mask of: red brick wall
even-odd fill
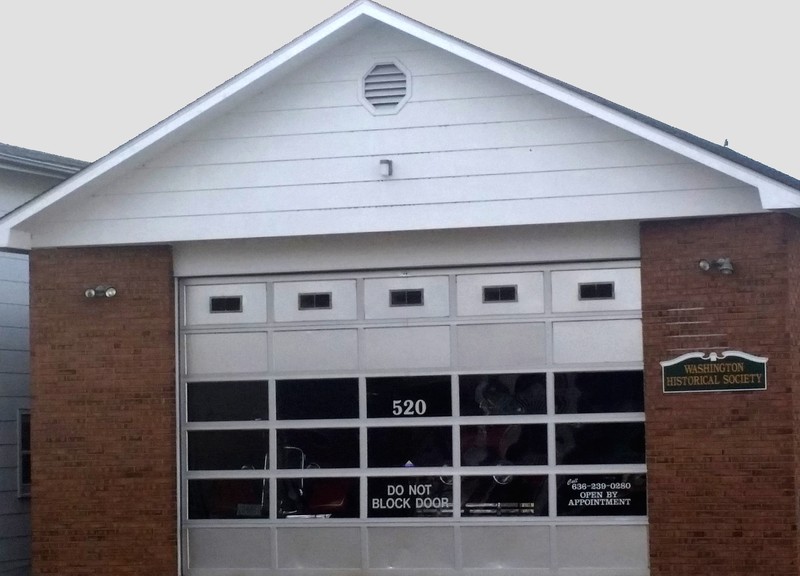
[[[166,247],[33,250],[31,258],[32,437],[32,483],[33,571],[34,575],[124,575],[159,576],[176,573],[176,479],[174,309],[171,250]],[[84,289],[100,284],[111,284],[119,291],[115,298],[86,299]]]
[[[798,327],[796,308],[798,297],[798,221],[788,216],[774,214],[644,223],[641,230],[651,572],[653,576],[740,575],[798,575],[797,508],[798,399],[794,393],[794,377],[798,372]],[[706,351],[738,350],[769,358],[767,391],[670,394],[662,393],[659,361],[670,359],[689,351]],[[731,257],[735,268],[733,276],[701,271],[696,264],[700,259]]]

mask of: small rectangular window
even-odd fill
[[[298,309],[301,310],[324,309],[332,309],[332,293],[302,293],[298,295]]]
[[[242,296],[216,296],[210,298],[210,313],[237,313],[243,311],[242,300]]]
[[[31,447],[30,424],[30,412],[27,410],[20,410],[18,414],[18,497],[26,497],[30,496],[31,481]]]
[[[483,303],[509,302],[517,302],[517,285],[507,285],[505,286],[483,286]]]
[[[409,306],[422,306],[424,303],[424,289],[405,289],[401,290],[390,290],[390,306],[394,307]]]
[[[579,284],[579,300],[615,299],[614,282],[601,282],[599,283],[583,283]]]

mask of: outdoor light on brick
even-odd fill
[[[117,290],[111,286],[96,286],[98,287],[88,289],[84,292],[85,298],[96,298],[103,297],[112,298],[117,294]]]
[[[704,271],[708,271],[712,269],[712,267],[724,275],[733,275],[734,269],[730,258],[719,258],[710,260],[704,259],[699,261],[698,264],[699,268]]]

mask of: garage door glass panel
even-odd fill
[[[451,380],[449,376],[425,376],[421,377],[391,377],[367,378],[367,415],[371,418],[424,417],[450,416],[452,411],[451,404]]]
[[[359,518],[359,478],[332,478],[306,477],[281,479],[277,480],[278,518]]]
[[[359,429],[315,429],[286,429],[277,431],[278,469],[356,468],[359,466]]]
[[[188,480],[188,506],[190,519],[240,519],[268,517],[269,507],[268,481],[264,479],[217,479],[213,480]]]
[[[556,414],[566,414],[616,412],[644,412],[644,398],[643,375],[642,371],[617,371],[607,372],[555,373],[555,398]]]
[[[591,474],[561,475],[557,476],[557,508],[559,516],[643,516],[647,514],[646,474],[641,473],[633,474]]]
[[[463,426],[460,431],[461,445],[461,463],[465,466],[528,465],[547,465],[547,434],[546,425],[533,425],[509,424],[499,425]]]
[[[243,381],[241,382],[192,382],[187,384],[187,404],[188,422],[266,420],[268,416],[268,402],[267,383],[263,381]]]
[[[581,423],[556,425],[556,452],[557,464],[636,464],[645,462],[644,422],[621,422],[619,423]]]
[[[452,516],[452,490],[453,478],[449,476],[426,476],[422,477],[384,477],[368,479],[368,518],[408,518]]]
[[[269,432],[265,430],[214,430],[210,431],[189,431],[188,436],[188,460],[189,470],[264,470],[268,468],[268,445]]]
[[[368,431],[368,464],[369,468],[386,467],[440,467],[452,464],[452,433],[450,427],[393,427],[391,428],[373,428]]]
[[[545,414],[547,410],[546,397],[546,378],[544,374],[527,374],[461,375],[459,379],[460,410],[462,416],[534,414]]]
[[[329,419],[358,418],[358,380],[354,378],[343,379],[277,380],[276,385],[276,399],[277,419],[282,420]]]
[[[498,474],[491,476],[464,476],[461,481],[462,506],[460,511],[464,517],[523,516],[548,516],[548,485],[547,476],[509,475]]]

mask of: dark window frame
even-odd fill
[[[24,482],[25,477],[31,479],[31,448],[30,444],[31,422],[29,409],[19,409],[17,417],[17,489],[19,498],[29,498],[31,495],[31,482]],[[27,436],[27,449],[24,445],[23,439]]]
[[[518,284],[511,285],[500,285],[482,286],[482,303],[487,304],[517,302],[519,301]],[[513,290],[513,298],[505,297],[504,291]],[[496,291],[496,299],[494,296],[487,298],[487,295],[492,293],[488,291]]]
[[[298,310],[302,311],[317,310],[325,310],[333,308],[333,296],[331,292],[314,292],[312,293],[298,293]],[[305,303],[304,300],[309,298],[311,298],[310,306],[308,300]],[[327,304],[324,303],[327,298]]]
[[[596,282],[578,283],[578,299],[581,301],[608,300],[614,300],[616,296],[615,282],[612,281],[608,282]],[[600,293],[601,290],[605,290],[606,286],[610,288],[610,296],[604,293]],[[583,292],[585,288],[586,293]]]
[[[424,306],[424,288],[414,288],[412,289],[398,289],[389,291],[389,295],[390,307],[411,307]],[[409,302],[408,296],[413,293],[419,293],[419,301]],[[396,300],[395,296],[404,296],[403,301]]]
[[[234,295],[232,296],[212,296],[209,300],[209,312],[212,314],[239,313],[243,312],[243,295]],[[227,306],[234,301],[238,302],[238,308],[231,308]],[[222,304],[222,308],[215,309],[215,302]]]

